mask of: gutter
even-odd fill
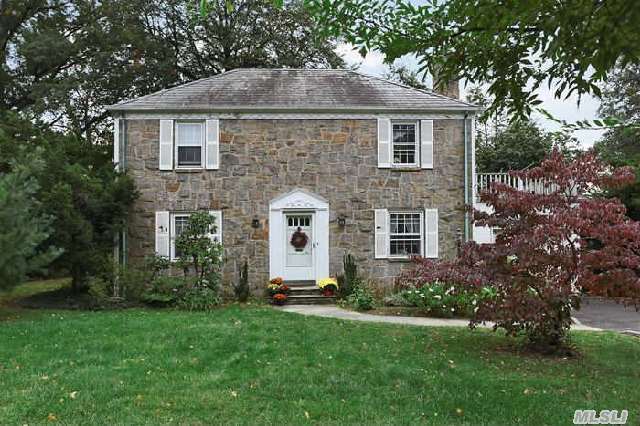
[[[382,106],[378,107],[372,106],[356,106],[342,107],[329,105],[322,107],[286,106],[258,106],[218,105],[214,106],[208,105],[200,105],[184,107],[179,106],[171,107],[146,106],[142,107],[138,106],[131,106],[125,103],[106,106],[106,110],[112,113],[116,113],[120,112],[124,113],[131,112],[146,113],[150,112],[161,113],[215,113],[219,114],[256,113],[299,113],[303,114],[322,113],[402,113],[414,114],[433,113],[466,113],[478,111],[481,109],[473,105],[463,105],[420,108],[421,107],[391,108],[387,106]]]

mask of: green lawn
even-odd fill
[[[38,424],[56,421],[65,424],[366,424],[563,424],[571,424],[575,409],[630,409],[629,424],[638,424],[640,405],[640,339],[611,333],[573,332],[573,341],[584,356],[576,360],[548,359],[514,354],[505,337],[483,330],[408,327],[305,317],[264,307],[232,306],[208,313],[144,310],[99,312],[39,311],[24,315],[18,312],[0,321],[0,424]]]

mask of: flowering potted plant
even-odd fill
[[[277,293],[272,296],[272,302],[274,305],[278,305],[280,306],[285,304],[288,298],[288,296],[286,294],[282,293]]]
[[[288,294],[290,290],[290,287],[284,284],[282,278],[278,277],[272,279],[267,286],[268,293],[272,296],[279,293]]]
[[[322,292],[323,296],[333,296],[338,288],[337,280],[334,278],[328,277],[330,278],[325,278],[318,281],[317,284]]]

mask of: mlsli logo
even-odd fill
[[[575,410],[573,423],[577,425],[611,424],[626,424],[628,416],[628,410],[622,410],[619,414],[618,410],[603,410],[598,413],[594,410]]]

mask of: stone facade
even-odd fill
[[[330,273],[341,273],[343,253],[349,252],[356,256],[361,270],[370,277],[388,284],[408,263],[374,258],[374,208],[411,209],[437,208],[439,212],[439,245],[441,258],[455,255],[458,236],[464,226],[464,128],[462,119],[434,120],[434,170],[410,170],[378,169],[377,164],[377,120],[322,120],[220,119],[220,169],[196,171],[158,171],[159,120],[130,120],[126,121],[126,169],[134,179],[141,196],[134,207],[128,235],[129,260],[135,262],[154,252],[154,214],[156,210],[189,211],[200,209],[223,211],[223,243],[227,260],[223,276],[226,283],[235,279],[237,261],[246,258],[249,262],[250,281],[253,288],[261,288],[269,278],[269,255],[268,232],[269,203],[273,199],[296,188],[303,188],[328,200],[330,207]],[[346,216],[346,226],[338,226],[337,216]],[[251,223],[254,218],[259,218],[260,228],[252,228]]]

